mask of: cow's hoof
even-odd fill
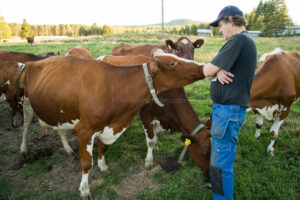
[[[147,170],[151,170],[152,169],[154,165],[153,161],[151,162],[146,162],[145,165],[145,169]]]

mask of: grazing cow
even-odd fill
[[[91,197],[88,181],[88,174],[93,165],[92,155],[94,139],[98,139],[99,144],[99,151],[104,151],[100,147],[111,145],[128,127],[136,114],[145,103],[152,97],[145,81],[144,69],[147,68],[152,78],[154,87],[157,92],[161,92],[173,88],[182,87],[195,81],[205,78],[203,74],[203,65],[194,62],[179,58],[171,54],[165,54],[160,50],[155,53],[152,62],[134,66],[124,67],[117,67],[106,62],[102,62],[91,60],[85,60],[70,56],[64,57],[55,57],[36,62],[31,62],[26,64],[25,72],[22,76],[22,84],[25,92],[24,101],[24,120],[23,141],[21,147],[21,152],[26,154],[26,139],[30,123],[34,113],[43,121],[50,126],[57,130],[70,129],[74,128],[78,137],[82,170],[82,178],[79,189],[82,197],[87,198]],[[101,165],[104,154],[98,162]]]
[[[267,152],[274,156],[274,146],[280,127],[289,113],[291,105],[300,97],[300,56],[295,52],[287,52],[277,48],[273,52],[263,55],[260,59],[259,65],[251,87],[250,107],[256,115],[256,131],[255,136],[258,140],[260,136],[260,130],[263,124],[263,116],[268,120],[275,120],[270,130],[271,143],[268,145]]]
[[[46,58],[48,57],[36,55],[29,53],[17,52],[2,50],[0,50],[0,61],[15,61],[23,63],[30,61],[36,61],[41,60]]]
[[[193,142],[189,147],[189,153],[193,161],[202,169],[204,174],[208,177],[209,171],[210,150],[211,138],[210,132],[207,127],[205,127],[199,130],[195,136],[191,136],[191,134],[196,127],[201,123],[193,109],[189,101],[183,88],[175,88],[158,94],[159,100],[166,106],[160,107],[152,101],[151,101],[140,109],[140,116],[145,130],[146,140],[148,149],[146,159],[145,167],[148,169],[153,167],[153,155],[152,153],[157,144],[157,136],[160,131],[167,130],[182,132],[182,140],[189,139]],[[149,62],[152,58],[144,56],[106,56],[101,59],[114,65],[128,65],[141,64],[145,62]]]
[[[153,155],[152,153],[157,143],[157,133],[163,130],[181,131],[183,135],[186,135],[193,138],[192,143],[189,148],[189,153],[194,162],[203,169],[204,174],[208,175],[209,173],[210,137],[209,131],[200,130],[197,134],[201,132],[204,137],[190,136],[191,132],[197,127],[194,123],[201,124],[187,97],[183,88],[178,88],[163,92],[158,95],[159,100],[164,101],[165,107],[162,108],[152,102],[149,103],[142,108],[140,112],[141,118],[143,122],[145,130],[147,146],[148,148],[145,167],[150,169],[153,165]],[[139,55],[150,56],[154,48],[162,48],[163,50],[170,49],[172,53],[177,55],[177,56],[192,60],[194,59],[194,49],[199,48],[203,45],[204,41],[200,39],[192,44],[189,39],[181,36],[175,44],[170,40],[166,40],[166,45],[145,45],[137,46],[121,45],[112,50],[112,55]],[[187,115],[191,122],[191,123],[186,119]],[[201,151],[201,157],[199,155]]]
[[[78,47],[70,48],[68,49],[65,55],[66,56],[73,56],[84,59],[89,59],[93,60],[94,59],[89,49],[90,48],[80,46],[76,46]]]
[[[34,36],[30,37],[26,37],[26,39],[29,45],[30,43],[30,45],[34,44]]]
[[[15,83],[21,71],[22,63],[19,63],[14,61],[10,61],[4,62],[0,61],[0,98],[1,96],[3,100],[5,100],[9,103],[12,110],[11,115],[11,123],[12,127],[17,127],[16,122],[15,120],[14,122],[14,117],[18,111],[21,115],[23,113],[22,102],[23,93],[23,89],[19,88],[17,88]]]
[[[150,57],[152,56],[153,49],[157,49],[157,48],[161,49],[166,52],[171,53],[180,57],[192,60],[194,60],[194,50],[195,48],[199,48],[203,45],[204,41],[201,39],[196,40],[193,44],[187,37],[180,37],[175,43],[171,40],[169,39],[165,41],[166,45],[144,45],[132,46],[124,44],[120,44],[119,46],[113,48],[112,51],[112,55],[114,56],[135,55],[142,55]]]
[[[13,61],[23,63],[30,61],[36,61],[41,60],[47,58],[47,57],[31,54],[32,53],[15,52],[4,50],[0,50],[0,62]],[[22,106],[19,102],[18,96],[20,94],[12,94],[15,90],[10,89],[10,95],[18,98],[12,98],[7,102],[9,102],[12,109],[12,114],[11,123],[13,127],[17,127],[16,124],[15,117],[18,111],[20,113],[23,118]],[[7,70],[8,69],[7,67],[3,68],[3,69]],[[4,73],[8,73],[10,72],[6,72]],[[10,82],[13,83],[14,85],[14,82]],[[18,105],[18,107],[15,106]]]

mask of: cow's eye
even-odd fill
[[[174,66],[175,64],[174,60],[172,63],[171,61],[171,66]]]
[[[182,50],[179,48],[177,48],[176,51],[180,52]]]

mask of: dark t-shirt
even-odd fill
[[[215,103],[226,105],[238,105],[246,107],[249,107],[250,95],[250,90],[256,67],[257,55],[256,45],[252,39],[248,36],[246,31],[244,31],[231,37],[224,45],[220,50],[216,57],[214,57],[211,63],[224,70],[230,72],[234,75],[233,82],[226,84],[222,85],[217,78],[212,79],[210,90],[212,101]]]

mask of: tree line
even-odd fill
[[[3,17],[0,16],[0,39],[10,38],[12,36],[19,36],[22,38],[34,36],[75,36],[102,35],[145,32],[150,33],[160,33],[161,31],[160,26],[151,25],[149,26],[107,26],[109,25],[99,26],[95,23],[90,26],[86,25],[76,24],[43,25],[31,25],[27,23],[26,19],[23,20],[23,24],[11,23],[6,23]],[[249,13],[246,13],[245,16],[248,22],[247,30],[261,30],[261,36],[276,36],[280,35],[286,26],[294,25],[291,18],[288,15],[287,6],[286,8],[285,0],[267,0],[265,3],[261,0],[256,8]],[[199,23],[201,24],[196,24],[181,26],[165,26],[165,32],[168,33],[182,35],[197,35],[197,29],[212,29],[213,35],[218,35],[218,28],[209,27],[209,23]]]

